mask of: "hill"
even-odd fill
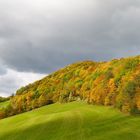
[[[0,102],[0,108],[5,108],[9,105],[9,101],[3,101],[5,102]]]
[[[11,98],[9,97],[1,97],[0,95],[0,103],[7,101]]]
[[[72,103],[63,104],[55,103],[57,104],[50,105],[25,113],[11,117],[1,120],[0,121],[0,140],[94,140],[112,140],[110,139],[117,140],[140,140],[140,117],[129,116],[125,115],[117,110],[110,107],[99,106],[93,105],[89,105],[83,102],[70,102]]]
[[[59,102],[66,103],[64,102],[69,102],[77,100],[83,100],[91,104],[97,104],[109,106],[113,106],[117,108],[126,113],[140,113],[140,56],[136,56],[136,57],[116,59],[106,62],[99,62],[87,61],[75,63],[67,66],[34,83],[21,88],[17,90],[16,95],[11,98],[9,107],[5,110],[1,110],[2,117],[9,116],[23,112],[27,111],[49,104]]]

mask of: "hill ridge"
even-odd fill
[[[83,100],[91,104],[95,104],[110,105],[115,107],[126,113],[138,114],[140,111],[140,94],[139,96],[140,90],[140,56],[135,56],[137,57],[122,58],[104,62],[96,62],[87,60],[85,61],[74,63],[58,70],[40,80],[21,88],[17,90],[16,95],[11,98],[9,107],[7,107],[7,111],[3,110],[3,116],[7,116],[16,114],[27,111],[49,104],[57,102],[63,102],[61,103],[69,102],[77,100]]]

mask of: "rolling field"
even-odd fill
[[[81,102],[70,102],[72,103],[62,104],[57,103],[52,105],[47,106],[25,113],[8,118],[0,120],[0,140],[140,140],[140,117],[129,116],[121,113],[117,110],[110,107],[99,106],[89,105],[85,103]]]

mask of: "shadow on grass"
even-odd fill
[[[1,137],[0,136],[0,140],[111,140],[109,139],[118,140],[140,140],[140,135],[137,134],[140,133],[140,132],[139,128],[140,124],[136,123],[137,121],[133,120],[133,117],[129,116],[123,116],[117,115],[119,116],[114,116],[96,121],[96,119],[91,117],[89,118],[83,118],[83,121],[81,125],[78,124],[78,118],[67,116],[66,120],[65,117],[61,117],[56,119],[51,120],[45,123],[34,125],[24,129],[9,132]],[[140,122],[140,118],[139,121]]]

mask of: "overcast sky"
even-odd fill
[[[7,96],[16,91],[16,89],[29,83],[41,78],[50,73],[68,64],[81,60],[87,60],[87,59],[99,61],[104,60],[109,60],[115,58],[130,56],[140,54],[140,0],[68,0],[0,0],[0,96]]]

